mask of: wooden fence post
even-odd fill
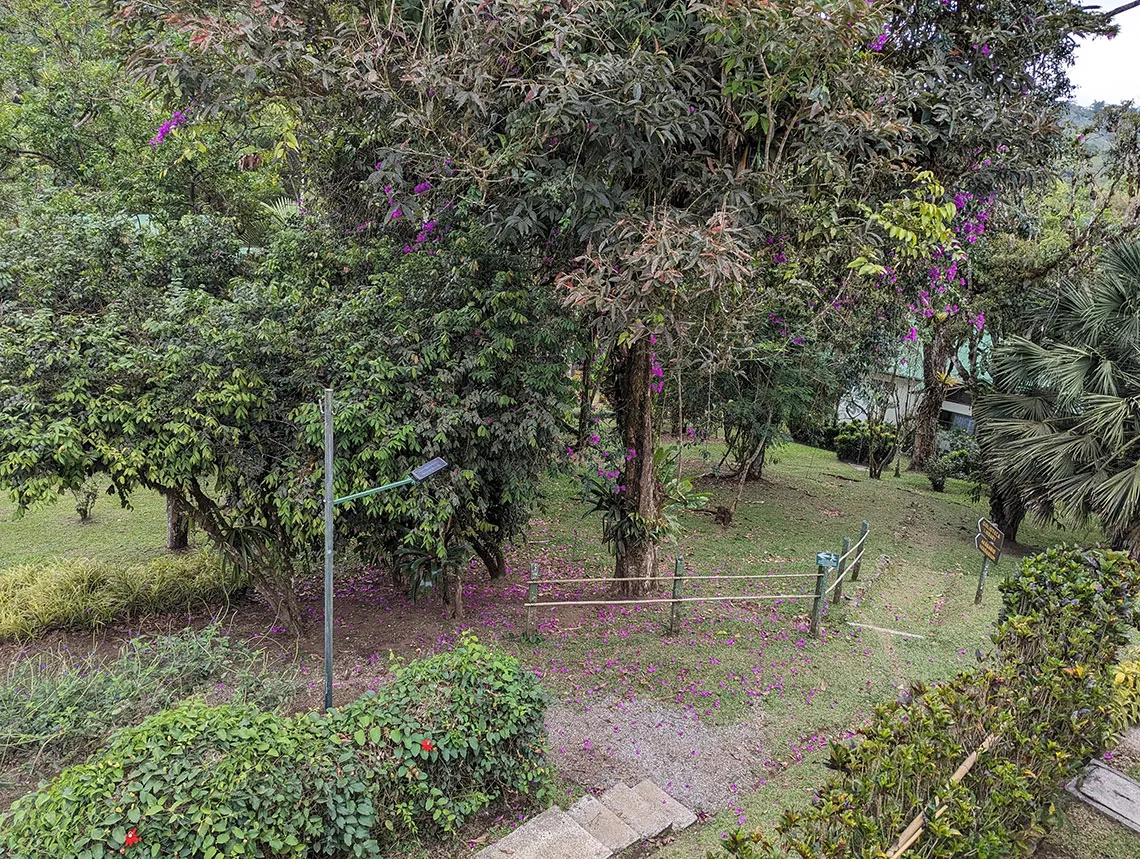
[[[532,562],[530,570],[530,580],[528,588],[527,599],[528,606],[526,608],[526,627],[525,631],[527,635],[537,635],[537,606],[532,604],[537,603],[538,591],[538,562]]]
[[[674,601],[670,608],[670,620],[668,628],[669,635],[675,635],[679,632],[680,620],[680,603],[676,601],[682,598],[684,570],[684,555],[677,555],[675,561],[675,566],[672,597]]]
[[[815,638],[820,638],[820,624],[826,592],[830,566],[835,556],[829,553],[817,553],[817,565],[816,588],[811,617],[810,635]]]
[[[844,574],[850,563],[850,558],[844,557],[850,551],[851,541],[849,537],[844,537],[842,547],[842,551],[838,565],[836,582],[833,593],[832,604],[838,604],[841,598]]]
[[[857,559],[852,569],[851,581],[857,581],[861,566],[861,559],[866,547],[866,537],[869,532],[869,521],[863,520],[860,536],[861,545],[857,555]]]

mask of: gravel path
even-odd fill
[[[549,712],[546,721],[553,761],[568,776],[592,790],[604,790],[616,782],[650,778],[693,811],[718,812],[734,802],[737,793],[744,793],[765,777],[765,763],[772,767],[767,746],[771,738],[759,712],[742,723],[725,726],[710,726],[700,722],[695,714],[650,701],[619,699],[610,696],[588,707],[558,705]]]

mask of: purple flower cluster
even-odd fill
[[[164,122],[155,135],[149,142],[152,147],[156,147],[161,144],[172,131],[178,127],[187,124],[188,120],[186,116],[179,110],[175,110],[169,119]]]

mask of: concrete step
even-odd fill
[[[614,851],[596,839],[567,814],[555,806],[545,811],[499,841],[477,853],[475,859],[608,859]]]
[[[695,814],[675,799],[669,795],[650,779],[644,779],[632,789],[646,800],[662,810],[669,817],[674,832],[678,832],[695,823],[697,819]]]
[[[587,794],[574,803],[566,813],[580,826],[599,842],[616,852],[621,850],[637,841],[640,836],[636,831],[620,819],[614,812],[595,797]]]
[[[599,796],[600,801],[643,838],[649,838],[657,835],[670,827],[673,822],[664,810],[656,804],[647,800],[641,795],[620,781]]]

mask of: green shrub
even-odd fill
[[[937,819],[930,815],[920,842],[922,856],[937,859],[965,856],[990,859],[1028,855],[1055,819],[1053,800],[1056,789],[1105,746],[1112,734],[1112,665],[1128,624],[1133,623],[1132,604],[1140,588],[1140,568],[1123,553],[1061,548],[1027,560],[1016,577],[1002,586],[1002,617],[995,635],[997,666],[969,672],[928,689],[918,684],[903,700],[880,706],[856,745],[832,745],[829,766],[838,772],[820,791],[812,807],[801,814],[786,812],[774,835],[737,833],[722,845],[722,854],[739,857],[881,857],[913,818],[939,800],[945,807]],[[961,783],[950,786],[950,774],[991,735],[996,739]]]
[[[216,623],[201,630],[184,630],[176,635],[132,640],[123,645],[116,659],[102,662],[97,656],[76,657],[66,651],[32,653],[10,664],[0,694],[0,767],[33,763],[41,776],[92,753],[116,728],[135,723],[197,691],[213,699],[251,701],[263,707],[276,707],[296,690],[296,671],[267,666],[264,654],[227,637]]]
[[[980,470],[980,455],[977,439],[961,429],[953,429],[939,433],[939,447],[942,452],[942,458],[946,458],[950,476],[960,479],[966,480],[974,478]]]
[[[245,584],[207,552],[162,556],[145,563],[125,565],[90,559],[58,559],[40,563],[19,565],[0,570],[0,640],[10,639],[27,640],[55,628],[95,629],[114,621],[134,616],[223,600]]]
[[[86,859],[122,850],[133,828],[141,855],[168,857],[246,856],[283,857],[375,855],[382,846],[408,835],[454,832],[471,814],[512,793],[544,798],[549,784],[543,745],[543,717],[547,700],[536,680],[513,659],[496,654],[467,637],[454,650],[409,665],[388,685],[329,715],[281,716],[242,702],[212,707],[194,700],[116,733],[104,753],[66,771],[39,791],[17,801],[6,819],[0,819],[0,848],[27,859]]]
[[[824,419],[814,416],[810,416],[789,422],[787,428],[790,437],[797,443],[826,450],[835,450],[835,439],[842,429],[842,425],[831,419]]]
[[[105,754],[66,770],[45,789],[14,802],[2,843],[15,855],[32,859],[92,859],[125,849],[128,839],[139,838],[131,853],[164,857],[259,856],[294,857],[368,851],[372,811],[351,747],[331,740],[320,720],[267,713],[251,704],[206,705],[203,701],[190,701],[116,733]],[[352,816],[336,829],[328,809],[338,807]]]
[[[839,424],[834,440],[834,448],[838,458],[842,461],[865,465],[870,463],[870,455],[872,451],[872,429],[866,422],[857,420]],[[875,427],[874,438],[875,462],[885,463],[894,450],[898,432],[894,426],[880,424]]]
[[[930,483],[932,490],[936,492],[944,492],[946,481],[953,473],[953,465],[949,456],[943,455],[929,462],[926,469],[926,475]]]
[[[468,817],[504,795],[519,794],[545,798],[550,775],[545,762],[543,717],[549,699],[532,674],[524,670],[516,659],[497,653],[467,637],[453,651],[413,663],[399,672],[393,682],[367,694],[328,717],[333,731],[354,740],[369,773],[372,795],[383,828],[394,833],[454,832]]]
[[[1112,704],[1113,724],[1116,729],[1122,731],[1134,725],[1140,724],[1140,660],[1124,661],[1115,667],[1113,674],[1113,697]]]

